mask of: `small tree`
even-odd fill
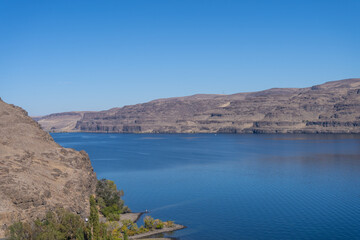
[[[123,236],[123,240],[128,240],[128,236],[127,231],[124,231]]]
[[[124,194],[122,190],[118,190],[114,182],[106,179],[102,179],[97,182],[96,193],[96,201],[100,209],[100,212],[106,217],[108,221],[118,221],[121,213],[130,212],[130,209],[124,205],[124,201],[121,198]]]
[[[156,229],[162,229],[164,227],[164,223],[159,219],[156,219],[154,223]]]
[[[90,199],[90,218],[89,220],[91,228],[92,236],[94,240],[96,240],[100,239],[99,236],[100,226],[99,222],[99,218],[98,211],[96,203],[94,196],[91,196]]]
[[[8,231],[7,235],[9,240],[19,240],[32,239],[32,233],[30,224],[27,223],[17,222],[13,224],[8,228]]]
[[[174,225],[174,221],[167,221],[166,224],[167,227],[173,227]]]
[[[20,223],[22,222],[15,223],[9,227],[8,239],[13,240],[33,239],[38,240],[47,240],[51,239],[55,240],[70,239],[78,239],[80,240],[89,239],[88,236],[90,236],[86,231],[85,225],[83,219],[78,215],[72,213],[62,208],[58,208],[53,211],[47,212],[45,218],[41,220],[39,218],[33,222],[29,223]]]
[[[145,228],[150,229],[150,230],[154,228],[155,226],[155,221],[151,216],[147,216],[144,218],[144,222]]]

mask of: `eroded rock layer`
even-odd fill
[[[242,93],[230,95],[197,95],[186,97],[172,98],[155,100],[150,102],[97,112],[83,112],[82,117],[70,123],[74,126],[70,131],[99,132],[137,133],[360,133],[360,79],[348,79],[339,81],[335,81],[307,88],[277,89],[271,89],[263,91],[250,93]],[[46,116],[38,120],[47,131],[69,131],[63,128],[52,128]]]
[[[67,209],[84,217],[89,215],[89,196],[95,193],[96,177],[87,154],[83,151],[79,152],[72,149],[66,149],[55,143],[51,136],[40,128],[40,125],[27,115],[27,112],[20,108],[12,105],[7,104],[0,99],[0,237],[4,236],[6,227],[15,221],[25,221],[39,217],[41,218],[47,211],[59,206]]]

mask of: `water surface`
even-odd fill
[[[153,217],[165,220],[170,219],[189,227],[170,235],[182,240],[195,239],[360,239],[360,137],[355,135],[261,135],[159,134],[155,135],[75,133],[57,133],[52,135],[57,142],[63,146],[87,151],[98,177],[112,179],[125,193],[124,199],[133,211],[150,210]]]

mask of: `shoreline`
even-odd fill
[[[186,135],[199,134],[210,135],[214,134],[223,135],[346,135],[360,135],[360,132],[342,131],[295,131],[297,130],[286,132],[265,131],[235,132],[237,133],[219,132],[124,132],[102,131],[80,131],[75,130],[73,131],[45,131],[48,133],[87,133],[110,134],[121,134],[128,135],[126,134],[149,135],[164,135],[168,134],[171,135],[182,134]]]
[[[120,219],[119,223],[120,222],[123,220],[130,220],[135,223],[140,219],[142,215],[146,213],[147,212],[139,212],[137,213],[125,213],[120,215]]]
[[[139,234],[137,234],[133,236],[129,236],[129,239],[140,239],[153,236],[154,235],[165,233],[172,232],[187,228],[186,226],[179,224],[174,224],[174,226],[172,227],[165,227],[161,229],[155,229],[155,230]],[[135,224],[141,217],[141,216],[149,212],[140,212],[138,213],[129,213],[121,214],[119,224],[123,225],[121,223],[122,220],[130,220],[134,222]],[[160,237],[156,239],[161,239],[163,240],[168,238],[164,238]]]
[[[155,229],[155,230],[144,233],[138,234],[133,236],[129,236],[129,239],[140,239],[148,237],[159,234],[165,233],[172,232],[187,228],[186,226],[178,224],[174,224],[174,226],[172,227],[168,227],[161,229]],[[161,239],[167,239],[165,238],[158,238]]]

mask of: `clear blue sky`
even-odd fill
[[[41,115],[57,112],[76,110],[101,110],[149,101],[158,98],[190,95],[198,93],[232,93],[261,90],[273,87],[305,87],[329,81],[360,76],[360,0],[340,0],[336,1],[326,0],[247,0],[143,0],[114,1],[108,0],[91,1],[59,0],[30,1],[0,0],[0,96],[7,102],[21,106],[32,115]]]

